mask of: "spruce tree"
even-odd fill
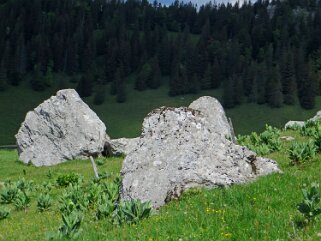
[[[157,89],[161,84],[161,73],[158,62],[158,58],[156,57],[154,57],[152,63],[152,76],[149,82],[149,87],[153,89]]]
[[[107,82],[109,82],[113,81],[115,74],[116,71],[119,66],[118,59],[119,53],[117,41],[116,39],[112,39],[108,42],[105,58],[105,74]]]
[[[123,68],[121,65],[116,71],[114,82],[115,82],[116,92],[116,100],[118,103],[122,103],[126,101],[127,96],[126,95],[126,88],[124,76]]]
[[[211,87],[215,89],[220,87],[221,81],[223,77],[222,74],[221,67],[217,58],[215,58],[214,62],[211,68],[212,68],[211,79]]]
[[[201,89],[210,89],[212,85],[212,69],[210,64],[208,64],[205,71],[203,78],[201,80]]]
[[[233,97],[234,91],[233,81],[232,76],[224,81],[223,88],[223,104],[225,108],[232,108],[235,106],[234,99],[234,95]]]
[[[78,47],[76,40],[72,39],[71,41],[70,39],[69,45],[67,51],[66,68],[66,72],[71,75],[77,72],[79,68],[79,64],[77,50],[77,45]]]
[[[66,79],[64,78],[59,78],[56,88],[57,91],[60,90],[68,88],[68,84]]]
[[[302,43],[298,51],[297,58],[297,64],[296,68],[298,92],[299,101],[301,106],[306,109],[311,109],[314,107],[315,103],[315,93],[313,79],[310,77],[309,72],[309,67],[306,62],[305,51],[304,43]]]
[[[171,72],[171,45],[167,35],[165,35],[162,40],[159,51],[158,55],[159,63],[160,68],[162,75],[169,75]]]
[[[260,104],[264,104],[266,101],[266,84],[271,80],[267,80],[268,74],[267,67],[266,69],[266,65],[263,61],[263,63],[259,64],[257,70],[255,74],[255,81],[257,85],[257,91],[256,89],[257,97],[257,103]]]
[[[127,97],[126,92],[126,86],[123,78],[119,84],[118,83],[117,93],[117,97],[116,99],[118,103],[122,103],[126,102]]]
[[[82,75],[80,79],[76,89],[80,97],[88,97],[90,96],[92,92],[92,88],[94,79],[93,74],[89,71],[86,72],[86,73]]]
[[[313,86],[313,80],[314,79],[310,78],[308,71],[308,67],[305,65],[301,71],[302,71],[301,76],[300,74],[299,92],[298,90],[300,104],[303,108],[308,109],[312,109],[315,105],[315,92]]]
[[[199,89],[199,83],[198,78],[196,74],[194,74],[190,77],[191,76],[187,76],[189,77],[189,93],[195,94],[198,93]]]
[[[243,79],[237,75],[235,74],[231,77],[233,81],[233,87],[234,91],[233,92],[233,96],[234,102],[236,105],[241,104],[243,95]]]
[[[170,77],[169,86],[169,96],[175,96],[180,94],[179,87],[179,83],[178,85],[179,79],[179,69],[177,68],[172,70],[172,73]]]
[[[281,68],[281,74],[282,86],[284,98],[284,103],[288,105],[293,105],[295,102],[295,88],[296,90],[295,83],[295,75],[293,57],[291,50],[287,53],[284,53],[282,57]]]
[[[135,86],[136,89],[140,91],[142,91],[146,89],[148,84],[151,81],[152,77],[152,69],[149,63],[145,63],[143,66],[136,79]]]
[[[44,80],[44,84],[48,87],[52,86],[54,81],[53,73],[52,68],[52,64],[48,64],[50,65],[47,67],[46,75],[45,73]]]
[[[1,63],[0,68],[0,91],[4,91],[7,87],[7,72],[5,68],[4,69],[4,65],[2,61]]]
[[[40,71],[40,67],[39,65],[35,65],[34,67],[34,71],[33,76],[30,81],[31,86],[33,90],[38,91],[42,91],[44,90],[46,85],[45,84],[43,73]]]
[[[100,105],[104,103],[105,99],[105,87],[103,85],[99,85],[97,89],[96,93],[94,97],[93,103],[96,105]]]
[[[115,77],[111,83],[110,88],[110,95],[116,95],[117,94],[116,81],[117,71],[115,74]]]
[[[280,79],[280,76],[278,66],[274,67],[271,75],[271,79],[268,80],[268,88],[266,92],[267,92],[267,97],[268,103],[271,107],[275,107],[277,108],[281,107],[283,102],[282,87]]]

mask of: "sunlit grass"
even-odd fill
[[[284,146],[281,151],[270,154],[269,157],[277,161],[283,173],[258,178],[258,180],[244,185],[236,185],[229,188],[208,190],[204,189],[194,189],[184,193],[180,200],[172,201],[159,210],[159,213],[135,225],[125,225],[117,228],[106,221],[96,221],[92,212],[87,213],[82,227],[83,231],[80,240],[197,240],[311,240],[321,240],[318,236],[321,231],[321,218],[305,227],[301,228],[298,224],[302,217],[295,207],[302,199],[301,188],[304,183],[309,184],[315,181],[321,184],[321,156],[317,155],[314,159],[299,166],[291,166],[288,158],[287,149],[289,142],[283,141]],[[53,192],[54,206],[50,212],[39,213],[36,209],[36,198],[38,194],[33,194],[31,206],[27,211],[16,211],[11,205],[7,205],[12,210],[8,219],[0,221],[0,240],[45,240],[47,232],[56,232],[61,224],[60,216],[57,206],[57,200],[63,190],[55,188]],[[0,182],[9,179],[16,180],[20,178],[32,179],[37,183],[49,180],[54,181],[58,174],[73,172],[81,173],[87,181],[94,176],[90,161],[72,161],[53,167],[44,167],[38,168],[24,165],[17,161],[17,153],[13,151],[0,151]],[[99,166],[100,171],[108,171],[115,176],[121,168],[121,158],[109,158],[103,166]],[[280,134],[294,136],[298,142],[307,140],[294,131],[287,131]],[[54,175],[51,179],[47,175],[49,171]]]

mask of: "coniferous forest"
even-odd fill
[[[321,0],[260,1],[241,5],[221,4],[209,4],[200,7],[176,1],[171,6],[164,6],[156,2],[132,0],[123,1],[111,0],[0,0],[0,91],[5,91],[9,85],[16,86],[26,81],[33,90],[42,91],[56,83],[54,76],[60,73],[68,75],[71,82],[76,84],[78,93],[83,97],[94,95],[94,100],[98,105],[104,101],[104,85],[110,84],[110,95],[116,95],[117,102],[126,102],[127,76],[135,76],[135,89],[143,91],[149,88],[156,89],[162,85],[169,85],[169,96],[194,93],[204,89],[222,88],[224,107],[231,108],[244,102],[266,103],[272,107],[280,107],[299,103],[303,108],[310,109],[314,107],[315,96],[321,95]]]

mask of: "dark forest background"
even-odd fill
[[[321,1],[314,0],[266,1],[258,1],[254,3],[217,5],[210,4],[197,8],[192,4],[185,4],[177,1],[169,6],[163,6],[156,2],[152,4],[147,1],[130,0],[126,1],[108,0],[0,0],[0,91],[6,91],[8,85],[16,86],[27,80],[34,91],[42,91],[54,85],[59,85],[62,89],[67,83],[56,83],[55,75],[61,73],[68,75],[71,83],[76,84],[78,93],[83,97],[94,95],[94,103],[99,104],[104,103],[105,90],[104,85],[111,84],[110,95],[116,95],[117,102],[125,102],[129,90],[127,76],[135,76],[135,89],[143,91],[149,88],[156,89],[162,85],[169,85],[169,96],[193,93],[206,89],[223,88],[223,103],[226,108],[231,108],[244,102],[266,103],[273,107],[298,104],[309,110],[315,106],[315,95],[321,95]]]

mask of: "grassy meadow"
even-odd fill
[[[168,88],[164,85],[156,90],[148,90],[141,92],[133,90],[133,80],[129,79],[127,89],[127,102],[120,104],[116,102],[114,96],[109,95],[109,85],[106,86],[106,98],[104,103],[98,106],[93,104],[93,96],[83,99],[98,115],[106,125],[108,134],[113,138],[126,137],[135,137],[139,135],[141,130],[141,125],[144,118],[152,109],[162,106],[172,106],[176,107],[189,105],[192,101],[201,96],[206,95],[212,96],[221,99],[221,90],[211,90],[203,91],[197,94],[192,94],[174,97],[168,97]],[[317,111],[321,109],[321,97],[317,97],[315,108],[311,110],[303,110],[299,105],[289,106],[274,109],[264,105],[259,105],[251,103],[245,103],[232,109],[226,110],[227,116],[231,117],[236,133],[245,134],[254,131],[262,131],[266,123],[277,127],[281,127],[289,120],[305,120],[311,118]],[[26,87],[26,83],[22,83],[19,87],[9,87],[9,89],[0,93],[0,115],[1,119],[0,126],[0,145],[14,144],[15,140],[14,136],[17,132],[28,111],[33,109],[43,101],[48,98],[56,92],[56,88],[52,88],[42,92],[35,92]],[[69,84],[71,87],[75,84]],[[62,76],[58,78],[66,78]]]
[[[180,199],[172,201],[160,209],[158,213],[136,224],[130,225],[115,226],[105,220],[97,221],[92,211],[87,212],[81,225],[82,231],[80,236],[77,240],[169,240],[238,240],[246,241],[253,240],[320,240],[321,226],[321,217],[308,225],[302,225],[303,216],[297,211],[297,205],[303,198],[301,191],[302,184],[321,183],[321,158],[320,154],[298,166],[289,165],[288,149],[292,142],[282,141],[282,149],[267,156],[277,161],[283,173],[261,177],[256,181],[243,185],[236,185],[229,188],[208,190],[204,189],[194,189],[184,193]],[[0,240],[20,241],[25,240],[46,240],[48,233],[57,231],[61,224],[61,218],[58,207],[58,199],[64,188],[55,188],[51,191],[54,201],[52,210],[41,213],[36,209],[36,200],[39,193],[33,193],[31,197],[31,206],[24,211],[16,211],[12,204],[0,204],[12,210],[8,218],[0,221]],[[25,165],[19,162],[16,151],[9,151],[1,150],[0,155],[0,183],[8,179],[15,180],[23,178],[27,180],[33,180],[37,185],[47,181],[54,182],[59,174],[74,172],[82,174],[86,184],[94,175],[89,161],[72,161],[52,167],[36,167]],[[110,173],[112,178],[119,173],[123,158],[107,158],[105,164],[98,167],[100,171],[106,171]],[[310,138],[301,136],[297,131],[287,131],[280,134],[294,136],[296,141],[303,142]]]

